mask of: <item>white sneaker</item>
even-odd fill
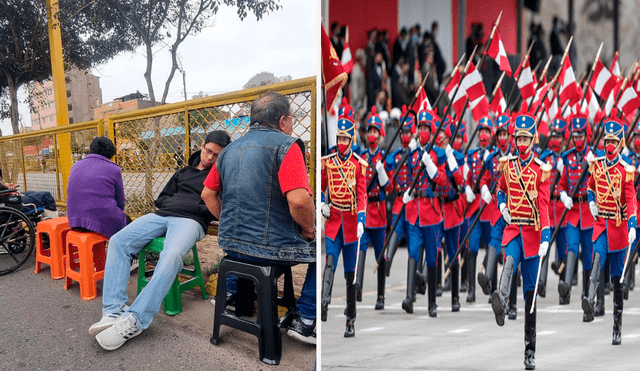
[[[96,336],[97,334],[110,327],[114,324],[114,322],[121,318],[124,313],[130,307],[126,306],[120,311],[115,313],[103,315],[100,321],[90,326],[89,333],[92,336]]]
[[[122,346],[126,341],[140,334],[143,330],[138,327],[136,318],[131,312],[114,322],[112,326],[101,332],[96,337],[96,339],[102,348],[106,350],[115,350]]]

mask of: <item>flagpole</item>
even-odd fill
[[[533,46],[533,42],[531,44],[527,52],[527,53],[521,61],[518,68],[519,72],[518,76],[514,76],[515,83],[513,85],[507,97],[506,104],[507,102],[507,108],[508,108],[514,95],[515,89],[519,80],[520,75],[522,72],[522,67],[527,59],[528,59]]]
[[[452,78],[455,72],[458,68],[461,63],[464,59],[467,53],[463,53],[463,54],[455,66],[447,80],[447,81],[442,85],[446,87]],[[433,107],[434,112],[438,113],[437,112],[437,107],[439,102],[443,96],[446,89],[442,88],[439,94],[432,107]]]
[[[591,70],[590,68],[586,89],[583,89],[583,96],[581,102],[579,106],[581,110],[581,108],[586,98],[586,94],[587,90],[590,86],[593,75],[593,73],[597,64],[603,45],[603,43],[601,43],[601,44],[596,55],[596,57],[593,64]]]

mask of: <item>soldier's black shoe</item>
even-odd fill
[[[415,281],[416,291],[421,294],[424,295],[426,294],[426,288],[427,290],[426,284],[426,280],[421,273],[417,271],[415,275]]]
[[[354,337],[355,335],[355,328],[354,326],[355,318],[351,319],[352,318],[347,318],[346,323],[346,328],[345,330],[344,337]]]
[[[462,281],[460,285],[460,292],[467,292],[468,288],[467,283],[466,281]]]
[[[476,299],[475,298],[475,289],[472,293],[471,290],[467,296],[466,301],[468,303],[474,303]]]
[[[545,298],[546,296],[546,285],[542,285],[538,287],[538,296],[542,297],[540,298]]]
[[[438,285],[436,289],[436,297],[441,297],[443,292],[443,289],[441,285]]]
[[[402,303],[402,307],[407,313],[412,314],[413,312],[413,301],[409,298],[405,298]]]
[[[497,291],[492,294],[491,299],[491,303],[493,311],[495,315],[496,323],[500,326],[504,326],[504,308],[501,302],[498,292]]]
[[[485,295],[490,295],[490,290],[489,281],[487,276],[481,272],[479,272],[477,276],[477,281],[482,290]]]
[[[516,320],[517,318],[517,308],[515,305],[511,305],[510,303],[508,310],[508,319],[511,320]]]
[[[558,281],[558,292],[560,296],[561,305],[566,305],[570,304],[571,285],[568,284],[564,282],[560,281],[559,283]]]
[[[614,331],[612,337],[612,345],[620,345],[621,343],[621,333],[619,332]]]
[[[428,307],[429,313],[429,317],[433,317],[433,318],[437,317],[437,305],[434,303],[430,304],[429,305],[429,309]]]
[[[379,296],[376,302],[375,309],[376,310],[380,310],[384,309],[384,296]]]
[[[551,263],[551,268],[557,276],[558,274],[559,276],[559,270],[558,272],[559,267],[558,263],[555,261]]]
[[[587,298],[583,298],[581,303],[584,314],[583,317],[583,321],[586,322],[590,322],[594,320],[594,309]]]
[[[525,364],[525,370],[535,370],[535,352],[531,350],[526,350],[525,353],[524,366]]]
[[[459,298],[458,297],[454,297],[453,299],[452,297],[452,312],[459,312],[460,308]]]
[[[595,317],[597,317],[604,316],[605,314],[604,300],[600,301],[601,300],[597,300],[593,311]]]
[[[563,296],[559,296],[559,305],[565,305],[569,303],[566,303],[564,298]]]

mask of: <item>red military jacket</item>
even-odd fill
[[[556,186],[553,190],[553,194],[550,194],[550,201],[548,206],[548,210],[550,221],[550,227],[555,228],[557,225],[565,209],[564,205],[560,200],[560,188],[557,183]],[[550,178],[550,189],[556,181],[556,178],[563,175],[558,173],[556,167],[561,156],[561,154],[555,152],[550,149],[546,149],[539,157],[541,160],[551,165],[552,168]],[[561,227],[566,227],[567,221],[566,216]]]
[[[582,169],[581,162],[583,157],[591,150],[591,146],[587,146],[579,153],[574,147],[562,154],[564,169],[560,180],[556,187],[559,192],[565,191],[569,197],[577,184]],[[583,181],[575,196],[573,208],[567,212],[566,221],[572,225],[577,227],[579,222],[582,230],[592,228],[594,222],[588,205],[587,194],[587,182]]]
[[[463,166],[458,166],[455,172],[451,172],[447,163],[443,166],[445,167],[447,178],[446,184],[444,186],[438,185],[435,190],[439,197],[442,208],[442,213],[444,221],[444,229],[447,230],[461,225],[464,220],[463,214],[466,201],[463,201],[464,195],[459,197],[456,187],[464,184]],[[460,152],[454,151],[456,158],[461,160],[458,163],[463,164],[462,155]]]
[[[408,158],[400,168],[398,168],[403,157],[409,151],[409,147],[405,149],[401,148],[388,155],[387,160],[388,175],[391,181],[395,177],[395,181],[392,187],[396,190],[397,194],[392,209],[392,213],[396,216],[400,211],[403,204],[402,197],[411,185],[408,167]]]
[[[621,250],[627,247],[628,241],[628,219],[636,215],[637,208],[635,191],[633,184],[634,180],[635,168],[625,162],[618,156],[611,162],[607,161],[605,157],[597,157],[590,165],[591,176],[588,183],[589,196],[594,198],[599,210],[598,217],[595,223],[592,238],[595,242],[601,234],[606,231],[608,241],[609,251]]]
[[[481,180],[480,187],[484,185],[491,189],[494,183],[498,182],[502,174],[502,166],[500,162],[500,158],[503,157],[500,149],[496,147],[487,159],[487,168]],[[495,193],[493,193],[491,202],[490,202],[481,216],[481,221],[490,221],[492,226],[495,226],[496,222],[501,218],[501,214],[498,208],[498,206]],[[511,152],[512,145],[509,145],[505,153]]]
[[[470,186],[473,190],[482,169],[483,158],[485,151],[489,151],[489,149],[483,149],[478,147],[469,151],[467,155],[467,163],[469,167],[469,171],[467,178],[466,185]],[[479,192],[476,197],[469,207],[469,208],[465,217],[469,218],[478,211],[481,205],[481,197]],[[484,210],[481,216],[481,221],[487,221],[491,220],[491,209],[487,206]],[[486,169],[484,174],[488,173],[490,169]],[[481,188],[482,183],[478,183]],[[490,167],[490,164],[486,165]]]
[[[331,214],[325,225],[325,233],[328,238],[335,239],[341,228],[345,244],[357,241],[357,214],[366,210],[366,184],[365,175],[367,163],[352,152],[347,159],[343,160],[335,153],[321,158],[321,188],[326,195],[331,208]]]
[[[377,175],[372,188],[367,195],[367,211],[365,228],[375,229],[386,228],[387,226],[387,215],[385,199],[385,192],[390,192],[393,190],[393,186],[390,181],[383,187],[379,182]],[[374,151],[373,156],[368,149],[361,153],[361,158],[369,164],[366,171],[366,181],[367,187],[372,180],[374,175],[373,172],[377,163],[383,160],[384,151],[379,148]]]
[[[527,161],[522,161],[516,156],[501,157],[500,161],[502,166],[502,174],[498,184],[498,198],[500,203],[505,201],[511,217],[511,223],[505,227],[501,245],[505,246],[518,235],[522,236],[525,259],[537,255],[543,234],[549,239],[549,221],[548,208],[550,187],[549,182],[551,166],[536,158],[532,154]]]
[[[442,222],[442,209],[438,199],[433,192],[426,169],[418,176],[418,172],[421,163],[421,159],[425,149],[419,147],[410,153],[408,163],[411,178],[411,182],[415,178],[419,176],[414,192],[415,198],[408,203],[405,210],[406,220],[415,225],[422,227],[435,225]],[[446,157],[444,150],[434,147],[429,154],[439,170],[432,181],[436,184],[442,186],[447,185],[447,179],[445,167]]]

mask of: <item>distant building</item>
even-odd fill
[[[280,77],[276,77],[273,73],[267,72],[261,72],[250,78],[248,82],[243,86],[243,89],[247,89],[255,87],[263,86],[286,81],[291,81],[292,79],[290,75]]]
[[[105,118],[105,119],[112,115],[129,111],[150,107],[155,106],[151,101],[146,99],[146,95],[139,92],[129,94],[119,98],[114,99],[114,101],[104,104],[94,110],[94,115],[95,119]]]
[[[102,93],[99,82],[99,79],[88,71],[73,68],[65,73],[65,78],[69,123],[71,124],[89,121],[94,119],[94,109],[98,107],[102,104]],[[34,105],[34,112],[30,114],[32,130],[36,130],[53,127],[57,126],[55,100],[52,80],[48,80],[44,82],[33,84],[29,89],[29,93]]]

